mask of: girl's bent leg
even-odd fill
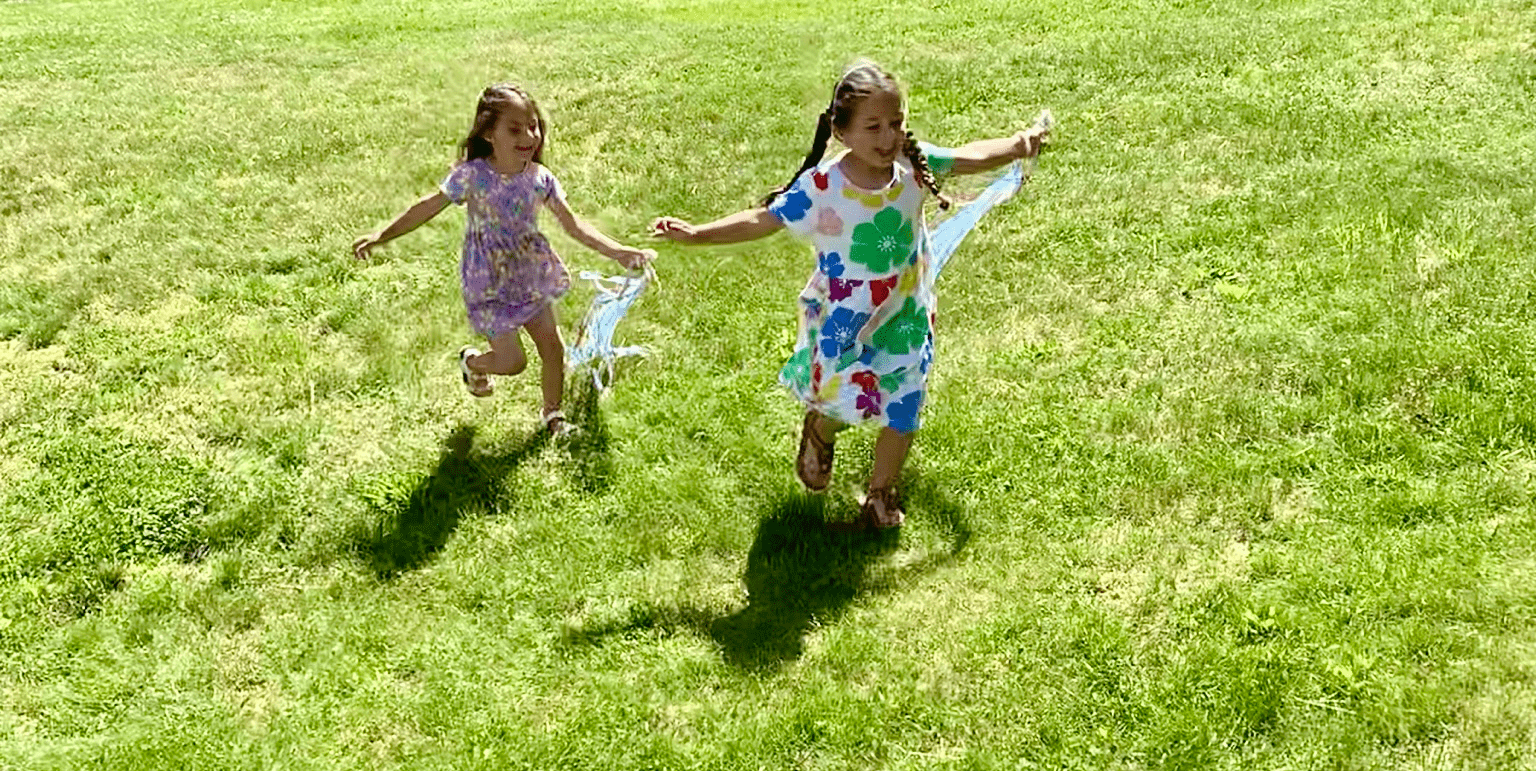
[[[477,356],[472,356],[467,359],[467,363],[470,368],[481,373],[509,376],[521,373],[527,367],[527,358],[517,331],[512,331],[499,335],[491,340],[491,351]]]
[[[796,462],[797,474],[802,484],[811,492],[822,492],[830,485],[834,451],[835,432],[847,425],[808,409],[803,422],[799,453]]]
[[[553,306],[547,306],[525,326],[541,358],[541,382],[544,416],[560,410],[562,401],[564,381],[565,349],[556,321]]]

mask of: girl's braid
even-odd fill
[[[800,169],[791,177],[789,182],[768,194],[762,202],[763,207],[768,206],[780,195],[787,191],[793,183],[805,170],[815,167],[823,158],[828,141],[832,132],[834,106],[830,106],[818,118],[818,122],[811,149],[804,160]]]
[[[906,136],[905,153],[911,164],[913,169],[921,184],[933,193],[941,209],[947,210],[951,204],[950,199],[942,194],[937,180],[911,131],[907,131]]]

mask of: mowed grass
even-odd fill
[[[776,3],[178,2],[0,3],[0,666],[0,768],[1514,769],[1536,767],[1536,453],[1536,254],[1535,12],[1527,2]],[[1013,132],[1049,106],[1061,125],[1032,182],[973,233],[942,277],[938,369],[905,486],[910,524],[893,537],[830,535],[822,524],[852,516],[873,435],[845,434],[832,494],[808,499],[791,476],[799,412],[774,382],[793,337],[793,298],[813,264],[805,247],[782,236],[735,248],[660,248],[660,282],[619,329],[619,341],[651,347],[600,399],[573,377],[568,404],[585,433],[565,446],[536,437],[536,378],[506,382],[489,402],[464,394],[452,355],[469,341],[455,276],[462,214],[453,210],[359,265],[347,248],[442,179],[483,84],[522,82],[552,115],[549,161],[577,212],[630,243],[661,213],[703,221],[750,205],[797,169],[834,76],[858,55],[874,57],[904,80],[916,133],[944,146]],[[572,269],[613,267],[549,227]],[[568,330],[592,295],[583,287],[559,305]]]

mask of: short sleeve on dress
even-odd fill
[[[928,164],[931,171],[936,175],[945,175],[952,171],[955,158],[955,150],[951,148],[942,148],[920,140],[918,146]]]
[[[465,202],[470,185],[470,181],[474,173],[474,164],[471,162],[457,163],[440,185],[441,192],[454,204],[461,204]]]
[[[540,165],[539,167],[537,187],[541,202],[546,202],[552,200],[564,201],[563,189],[555,176],[547,168]]]
[[[783,223],[784,227],[792,234],[803,239],[810,238],[815,228],[809,213],[812,203],[808,188],[814,169],[807,169],[798,175],[786,190],[775,197],[767,207],[769,212]]]

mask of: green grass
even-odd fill
[[[1536,303],[1535,168],[1536,10],[1516,0],[1056,3],[627,3],[106,2],[0,4],[0,678],[0,768],[289,768],[1536,769]],[[821,523],[851,516],[873,436],[845,434],[832,494],[807,499],[791,477],[798,411],[773,382],[793,336],[792,300],[812,265],[804,247],[783,236],[730,249],[660,248],[661,289],[643,298],[618,336],[654,350],[601,398],[573,384],[569,404],[587,432],[567,447],[536,439],[537,379],[510,381],[487,403],[464,395],[452,353],[471,340],[456,288],[457,211],[356,265],[347,248],[442,178],[479,88],[497,79],[525,83],[553,116],[549,158],[575,210],[630,243],[661,213],[702,220],[746,207],[797,169],[833,76],[860,54],[880,60],[907,84],[913,128],[940,145],[1011,133],[1048,105],[1061,127],[1026,192],[985,219],[943,275],[935,388],[907,473],[908,526],[895,538],[829,534]],[[572,268],[609,267],[555,232]],[[568,327],[591,294],[575,290],[559,307]]]

